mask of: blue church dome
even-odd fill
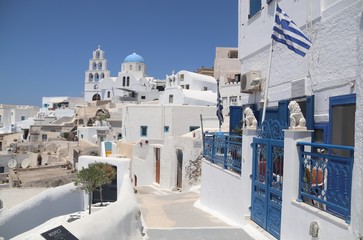
[[[135,53],[133,53],[129,55],[125,58],[124,62],[131,62],[144,63],[144,61],[143,57],[142,57],[134,52]]]

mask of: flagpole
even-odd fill
[[[265,83],[265,90],[263,108],[263,112],[262,116],[261,125],[264,121],[266,116],[266,110],[268,103],[269,82],[270,79],[271,69],[272,58],[273,48],[274,39],[271,40],[270,48],[269,63],[268,68],[268,72]],[[275,24],[276,6],[274,6],[273,21],[273,25]],[[278,0],[276,0],[276,5],[278,4]]]
[[[268,72],[267,77],[265,83],[264,104],[263,102],[263,111],[261,123],[265,120],[266,113],[266,109],[268,104],[268,100],[269,84],[270,77],[271,71],[272,56],[273,50],[273,46],[274,40],[272,39],[270,46],[270,52],[269,59]]]

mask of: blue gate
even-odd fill
[[[252,189],[251,212],[251,219],[279,240],[280,237],[282,199],[283,179],[284,145],[282,129],[282,125],[276,120],[272,121],[264,121],[261,126],[258,137],[253,139],[253,154]]]

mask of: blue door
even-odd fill
[[[284,151],[284,145],[282,132],[282,128],[278,121],[265,121],[261,127],[259,137],[254,138],[253,143],[253,163],[252,186],[251,215],[251,219],[279,240],[280,237],[282,200],[283,178],[283,165],[284,161],[283,157]]]

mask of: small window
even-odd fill
[[[117,137],[118,140],[122,139],[122,134],[120,132]]]
[[[85,138],[84,137],[82,133],[81,135],[81,139]]]
[[[184,81],[184,74],[180,74],[180,81]]]
[[[190,132],[195,130],[201,127],[197,126],[190,126],[189,129]]]
[[[127,86],[131,85],[130,84],[130,77],[127,77]]]
[[[173,103],[173,95],[171,93],[169,96],[169,103]]]
[[[100,52],[98,50],[96,53],[96,58],[99,59],[100,57]]]
[[[147,132],[148,128],[147,126],[141,126],[140,129],[140,136],[142,137],[146,137],[147,136]]]
[[[261,9],[261,0],[250,0],[250,13],[248,17],[251,18],[258,13]]]
[[[122,86],[125,86],[126,80],[125,75],[123,78]]]
[[[25,116],[21,116],[21,121],[24,121],[25,120]]]
[[[2,121],[2,115],[0,115],[0,121]]]
[[[185,88],[188,89],[189,89],[190,85],[188,84],[186,84]]]
[[[238,58],[238,51],[236,50],[232,50],[228,52],[228,58]]]
[[[107,92],[107,97],[110,98],[110,91]]]
[[[186,87],[183,85],[181,85],[181,88],[184,89]]]
[[[102,80],[105,76],[104,73],[101,73],[101,78]]]
[[[100,61],[98,64],[98,69],[102,69],[102,63]]]
[[[145,100],[147,98],[145,96],[141,96],[141,99]]]
[[[132,68],[132,65],[129,65],[129,69],[131,72]]]
[[[97,69],[96,68],[96,63],[93,63],[93,70]]]
[[[204,87],[204,91],[207,91],[208,89],[208,87]]]
[[[138,70],[141,71],[142,69],[141,65],[140,67],[139,65]]]
[[[167,133],[169,132],[169,126],[164,126],[164,132]]]

